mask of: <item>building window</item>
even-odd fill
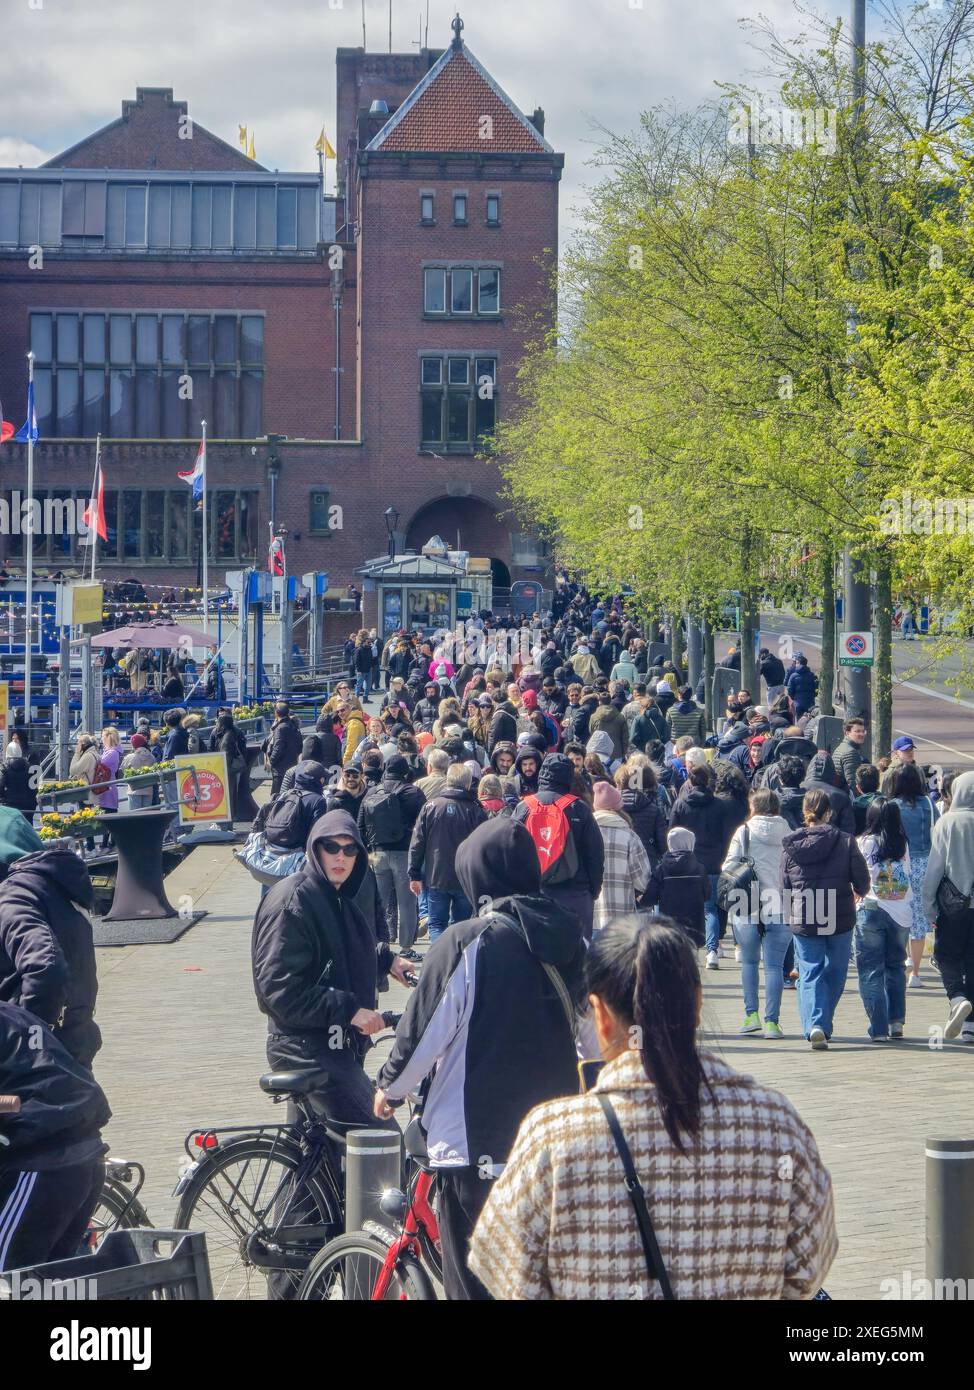
[[[486,222],[488,226],[500,226],[500,194],[488,194],[486,198]]]
[[[92,437],[101,431],[115,438],[183,438],[196,436],[202,419],[209,421],[211,438],[253,439],[263,435],[264,317],[260,314],[189,315],[164,311],[137,314],[85,312],[30,313],[30,342],[35,355],[35,389],[39,433],[45,437]]]
[[[98,563],[126,565],[163,562],[184,563],[196,558],[200,541],[200,525],[190,508],[191,498],[186,487],[179,490],[108,489],[104,496],[107,539],[98,543]],[[208,491],[209,554],[212,561],[254,560],[257,553],[259,494],[256,490],[235,488]],[[85,491],[60,489],[50,492],[36,489],[41,528],[34,538],[34,554],[40,560],[81,563],[91,555],[79,520],[89,499]],[[6,540],[7,557],[23,556],[23,534],[11,533]],[[3,493],[9,507],[16,501],[17,493]]]
[[[496,418],[496,359],[463,355],[452,355],[446,358],[422,357],[420,371],[420,415],[421,447],[443,448],[448,452],[469,453],[483,446],[484,438],[493,432]]]
[[[433,193],[429,192],[422,192],[420,195],[420,219],[422,225],[435,225],[435,197]]]
[[[331,535],[329,524],[329,507],[330,489],[318,489],[310,493],[309,522],[309,533],[316,535]]]
[[[467,225],[467,195],[462,193],[458,193],[453,195],[453,220],[455,225]]]
[[[446,307],[446,270],[441,268],[429,268],[424,271],[425,294],[425,313],[445,313]]]
[[[424,312],[428,314],[462,317],[494,317],[500,312],[500,268],[496,266],[476,267],[453,265],[449,266],[428,266],[424,268]]]

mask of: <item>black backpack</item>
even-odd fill
[[[294,788],[278,798],[269,813],[264,829],[270,843],[281,848],[304,848],[306,836],[305,818],[302,805],[302,797],[306,794],[299,788]]]
[[[378,848],[388,848],[398,844],[404,837],[406,828],[401,805],[397,792],[380,788],[369,795],[368,810],[373,840]]]

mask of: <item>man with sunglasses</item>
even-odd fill
[[[411,963],[396,955],[386,942],[377,942],[374,927],[353,902],[368,870],[368,857],[355,820],[345,810],[327,812],[313,827],[306,843],[306,867],[271,888],[256,912],[252,944],[253,977],[258,1006],[269,1017],[268,1060],[274,1070],[307,1069],[321,1072],[322,1081],[312,1098],[324,1115],[337,1120],[375,1125],[372,1115],[373,1086],[362,1066],[371,1035],[385,1027],[376,1009],[378,980],[388,972],[403,984]]]

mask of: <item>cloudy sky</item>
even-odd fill
[[[171,87],[200,124],[233,142],[239,122],[254,129],[258,162],[282,170],[314,170],[313,143],[323,122],[334,140],[334,49],[362,44],[362,0],[70,0],[4,0],[3,35],[8,61],[0,95],[0,166],[38,164],[114,118],[139,85]],[[713,95],[715,81],[744,78],[758,63],[739,21],[762,13],[786,30],[796,25],[792,0],[477,0],[429,0],[429,46],[446,46],[457,1],[465,22],[464,40],[525,112],[544,106],[550,143],[566,155],[562,206],[567,222],[591,175],[584,165],[594,149],[593,121],[623,133],[636,125],[641,110],[666,100],[687,106]],[[393,45],[396,52],[415,49],[426,0],[393,0]],[[369,49],[388,50],[389,0],[364,0]],[[817,0],[816,8],[828,16],[848,12],[848,0]]]

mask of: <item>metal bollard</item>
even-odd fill
[[[398,1129],[355,1129],[346,1134],[346,1194],[345,1231],[361,1230],[366,1220],[389,1222],[380,1212],[379,1202],[383,1192],[391,1188],[399,1188],[401,1183],[401,1133]]]
[[[938,1289],[944,1290],[946,1280],[964,1280],[966,1288],[974,1288],[974,1139],[928,1139],[925,1146],[926,1166],[926,1276],[936,1299]]]

